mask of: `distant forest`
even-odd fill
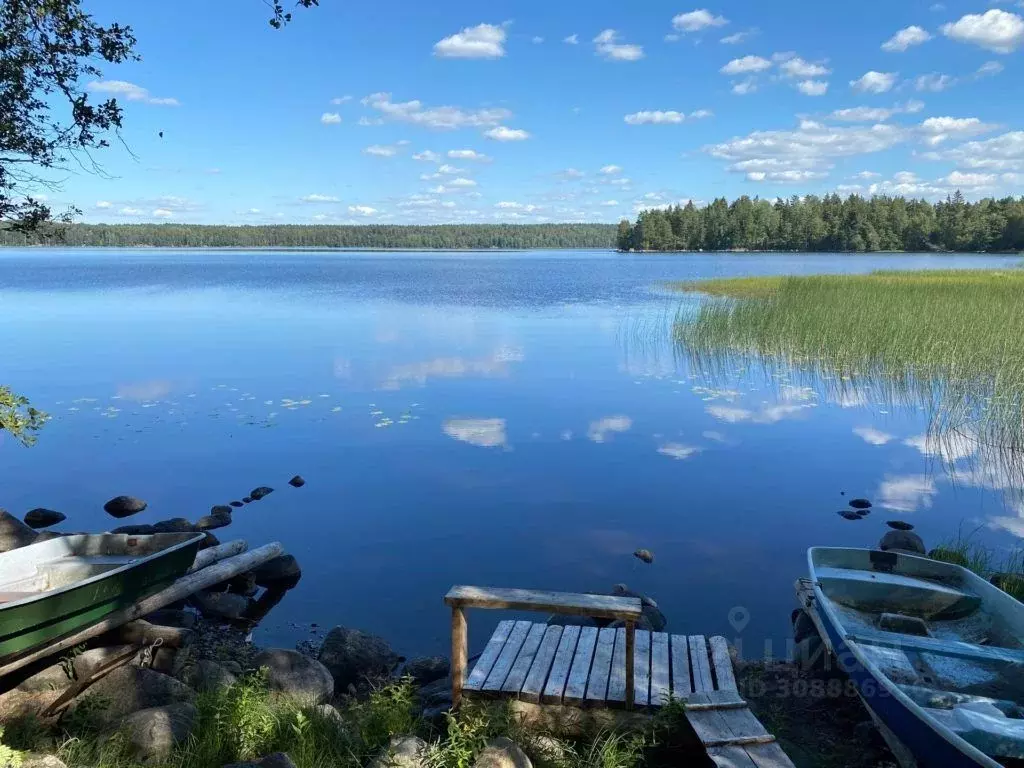
[[[72,224],[41,234],[29,236],[0,229],[0,246],[51,245],[106,247],[151,246],[158,247],[306,247],[428,249],[614,248],[616,227],[609,224],[570,223],[529,225],[489,224],[421,226],[409,225],[368,225],[362,226],[300,225],[239,226],[175,224]]]
[[[970,204],[959,192],[938,203],[881,196],[868,199],[855,195],[844,199],[837,195],[796,197],[771,201],[743,196],[730,203],[720,198],[702,209],[691,204],[641,212],[633,225],[624,219],[619,225],[616,242],[619,250],[674,251],[718,250],[857,251],[1024,251],[1024,198],[985,199]]]

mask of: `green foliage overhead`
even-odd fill
[[[634,225],[624,220],[617,231],[617,247],[621,250],[667,251],[768,250],[834,252],[897,251],[1024,251],[1024,198],[986,199],[969,204],[959,192],[937,204],[897,197],[875,197],[868,199],[853,195],[843,200],[837,195],[795,197],[771,201],[743,196],[730,203],[721,197],[702,209],[691,204],[641,212]]]
[[[27,398],[16,394],[6,387],[0,385],[0,431],[5,431],[21,443],[25,445],[32,445],[36,439],[35,434],[49,418],[47,414],[31,406]]]
[[[366,226],[288,225],[246,226],[177,224],[93,225],[76,224],[66,227],[62,234],[62,244],[74,246],[107,247],[151,246],[158,247],[285,247],[426,249],[443,248],[461,249],[522,248],[614,248],[616,227],[604,224],[568,223],[531,225],[496,224],[452,225],[374,225]],[[21,246],[43,244],[47,241],[41,233],[6,232],[0,229],[0,245]]]

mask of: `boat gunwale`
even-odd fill
[[[835,612],[833,600],[824,593],[817,578],[814,553],[826,551],[863,552],[880,551],[867,548],[831,547],[810,547],[807,552],[808,569],[818,610],[825,614],[825,620],[830,624],[845,646],[864,669],[888,694],[894,698],[938,736],[964,755],[978,762],[987,768],[1003,768],[1002,764],[965,740],[933,717],[895,684],[864,651],[861,644],[849,638],[850,633]],[[979,582],[988,587],[995,588],[969,570],[949,563],[940,563],[951,569],[962,571],[962,575],[967,576],[967,582],[974,586]],[[901,553],[897,557],[937,564],[930,558]],[[871,708],[870,703],[864,699],[865,706]]]
[[[53,598],[57,596],[123,573],[146,563],[202,541],[204,537],[204,533],[194,533],[189,538],[140,558],[136,559],[117,567],[55,589],[43,591],[33,595],[8,602],[0,603],[0,617],[6,611],[28,605],[40,600]],[[159,536],[188,536],[184,533],[122,534],[98,533],[100,534],[78,534],[62,538],[71,539],[103,536],[120,537],[126,539],[147,539]],[[24,551],[36,545],[32,544],[14,551]],[[43,544],[50,542],[37,542]]]

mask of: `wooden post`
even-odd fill
[[[635,622],[630,620],[626,620],[625,625],[626,640],[625,661],[626,668],[625,672],[626,686],[626,707],[629,711],[634,708],[635,689],[635,684],[634,680],[635,672],[634,668],[635,646]]]
[[[463,687],[465,679],[468,656],[468,635],[467,622],[464,610],[458,607],[452,607],[452,627],[451,636],[452,650],[451,654],[452,658],[451,670],[452,680],[452,693],[453,707],[458,708],[461,702]]]

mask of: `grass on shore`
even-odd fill
[[[929,552],[929,558],[961,566],[986,579],[997,577],[994,583],[1001,589],[1019,601],[1024,601],[1024,550],[1018,548],[1011,551],[1007,556],[1000,558],[997,552],[972,538],[979,528],[965,535],[961,528],[955,536],[943,541],[935,548]]]

